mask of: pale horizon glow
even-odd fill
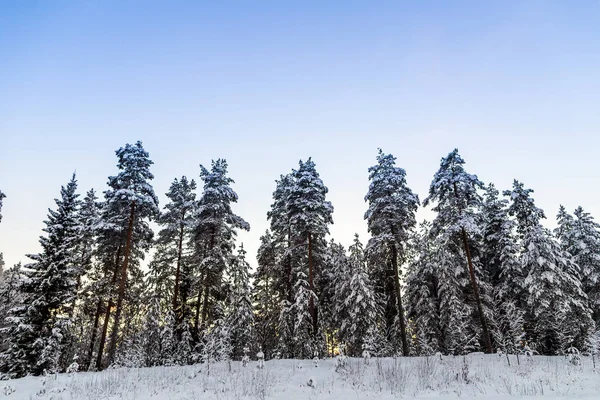
[[[0,8],[0,190],[6,193],[0,225],[0,250],[8,267],[41,249],[38,242],[48,210],[75,170],[82,196],[93,187],[101,197],[108,176],[116,173],[115,149],[141,139],[153,162],[154,187],[163,208],[166,202],[165,193],[173,179],[185,175],[198,181],[199,164],[210,165],[211,159],[226,158],[240,202],[233,209],[251,224],[251,232],[239,234],[253,267],[260,237],[268,227],[267,215],[276,179],[312,155],[335,210],[330,236],[348,247],[356,231],[367,242],[364,196],[368,188],[367,168],[374,164],[378,147],[396,156],[398,165],[406,170],[408,183],[423,200],[441,158],[457,146],[469,171],[505,190],[517,179],[533,190],[537,205],[545,210],[551,228],[560,203],[570,212],[580,205],[600,221],[600,174],[598,157],[600,117],[600,1],[565,2],[540,0],[497,2],[379,2],[285,2],[269,4],[260,2],[145,2],[143,8],[132,2],[13,2]],[[433,217],[429,209],[420,209],[419,220]]]

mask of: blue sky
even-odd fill
[[[240,200],[234,210],[249,221],[253,231],[241,235],[253,262],[259,236],[268,226],[266,218],[276,177],[296,166],[298,161],[313,156],[335,207],[332,236],[348,245],[356,231],[366,240],[363,197],[367,189],[367,168],[374,163],[378,146],[397,156],[411,186],[423,199],[441,157],[458,146],[469,171],[505,190],[516,177],[535,190],[535,199],[552,221],[560,203],[571,210],[580,204],[600,220],[600,163],[596,156],[600,142],[600,1],[421,1],[182,2],[60,1],[4,1],[0,6],[0,189],[7,194],[0,226],[0,249],[9,265],[40,249],[37,242],[46,214],[60,188],[76,169],[82,192],[92,187],[102,192],[108,177],[116,172],[114,149],[141,139],[154,161],[155,187],[163,206],[169,183],[177,176],[198,177],[200,163],[208,165],[212,158],[226,157]],[[432,216],[427,210],[421,210],[419,218]]]

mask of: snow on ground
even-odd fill
[[[431,357],[371,359],[368,365],[361,359],[348,359],[346,367],[336,372],[336,360],[321,360],[316,368],[312,360],[274,360],[266,362],[264,369],[258,369],[255,361],[244,367],[238,362],[198,365],[179,367],[161,367],[137,369],[111,369],[100,372],[90,372],[42,377],[30,377],[0,382],[0,398],[19,400],[132,400],[137,399],[186,400],[269,399],[279,400],[330,399],[334,400],[415,398],[420,399],[472,399],[501,400],[513,398],[544,399],[600,399],[600,375],[594,369],[592,358],[583,357],[581,365],[572,365],[563,357],[534,357],[529,361],[521,357],[519,366],[515,356],[510,356],[510,367],[505,356],[489,355],[470,355],[465,357]]]

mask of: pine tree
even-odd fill
[[[61,371],[60,358],[64,346],[63,339],[68,333],[71,322],[69,317],[75,296],[79,270],[76,257],[76,247],[78,239],[78,227],[77,214],[80,203],[77,192],[77,182],[74,174],[69,183],[61,188],[61,199],[55,199],[57,210],[49,210],[48,219],[45,223],[44,232],[48,235],[40,237],[41,253],[29,256],[34,262],[25,266],[22,272],[23,278],[19,284],[19,289],[22,303],[10,310],[8,320],[10,325],[6,330],[9,341],[8,347],[2,355],[2,370],[14,378],[29,374],[39,375],[45,371],[56,372]]]
[[[403,354],[407,357],[410,352],[400,284],[400,267],[407,259],[407,244],[410,232],[416,224],[415,214],[419,204],[418,196],[407,186],[405,170],[396,166],[394,155],[384,153],[380,148],[376,165],[369,168],[370,187],[365,199],[369,206],[368,210],[365,215],[368,225],[368,229],[372,236],[367,246],[367,252],[375,269],[371,275],[376,277],[375,284],[378,292],[386,298],[386,316],[387,330],[391,332],[395,319],[400,323],[400,336]]]
[[[426,206],[434,201],[436,204],[432,209],[438,213],[432,225],[432,233],[437,236],[446,236],[444,240],[449,247],[461,248],[455,245],[462,241],[462,248],[466,257],[468,274],[479,320],[481,326],[483,342],[487,353],[492,353],[493,349],[487,321],[482,302],[474,266],[469,236],[478,233],[475,211],[481,206],[481,198],[477,191],[483,187],[483,183],[478,179],[476,175],[468,174],[464,168],[465,162],[459,154],[456,148],[449,155],[441,160],[440,168],[435,174],[429,190],[429,196],[422,202]]]
[[[301,306],[299,298],[308,299],[308,306],[312,328],[312,334],[316,338],[319,333],[318,322],[318,303],[317,286],[321,277],[326,243],[325,237],[329,232],[328,225],[333,223],[332,215],[333,207],[330,202],[326,200],[328,189],[320,178],[313,161],[310,157],[306,162],[300,161],[298,170],[293,171],[294,184],[289,194],[287,206],[287,214],[292,235],[292,243],[297,249],[304,248],[306,253],[300,256],[308,263],[307,278],[308,288],[301,284],[296,286],[304,291],[307,289],[310,293],[296,293],[295,303],[297,307]],[[296,266],[295,274],[297,278],[304,275],[301,263]]]
[[[99,247],[101,251],[106,251],[105,260],[112,270],[107,270],[106,282],[112,290],[116,286],[116,293],[110,293],[97,357],[96,365],[99,370],[102,366],[102,359],[111,309],[115,306],[115,310],[108,352],[108,364],[111,364],[115,357],[127,287],[131,294],[132,288],[131,282],[140,282],[142,274],[138,269],[139,260],[144,257],[144,251],[148,249],[152,241],[153,234],[148,222],[156,218],[158,214],[158,201],[150,182],[154,178],[149,168],[153,163],[139,140],[135,145],[128,144],[116,151],[118,161],[117,166],[120,172],[115,176],[109,177],[108,184],[110,189],[104,192],[105,202],[101,218],[103,223]],[[113,304],[113,296],[116,296],[116,304]]]
[[[201,262],[200,267],[202,279],[198,292],[196,322],[196,330],[200,325],[200,303],[202,300],[202,324],[206,330],[210,323],[222,317],[216,304],[225,299],[223,275],[229,261],[232,257],[234,246],[234,242],[238,229],[249,230],[250,226],[244,219],[232,212],[231,204],[238,201],[238,194],[230,187],[234,181],[227,174],[227,163],[223,158],[212,162],[211,169],[207,169],[201,165],[201,178],[203,182],[203,192],[197,206],[197,210],[194,218],[196,222],[193,232],[193,248]]]
[[[294,293],[293,289],[295,277],[293,273],[293,263],[298,259],[292,241],[292,234],[288,209],[289,198],[294,185],[294,179],[291,173],[281,176],[276,182],[276,188],[273,194],[273,202],[267,216],[272,234],[271,250],[275,263],[268,273],[272,278],[272,290],[275,294],[276,303],[273,313],[277,321],[275,330],[277,339],[277,352],[284,357],[292,356],[293,325],[291,311],[291,306],[294,300]]]
[[[191,232],[193,221],[193,216],[196,205],[195,195],[196,185],[194,180],[189,181],[184,175],[180,180],[176,179],[172,182],[169,192],[166,194],[170,201],[165,207],[166,211],[159,217],[159,224],[163,227],[158,236],[158,242],[165,247],[161,253],[167,252],[172,253],[175,261],[175,268],[172,301],[172,306],[176,316],[176,320],[177,324],[182,323],[183,319],[189,316],[189,311],[185,309],[189,294],[187,289],[190,285],[188,281],[182,285],[183,280],[189,280],[191,276],[182,277],[182,270],[185,270],[183,248],[184,241],[189,238]],[[184,291],[180,290],[183,285]]]

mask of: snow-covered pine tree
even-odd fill
[[[154,177],[149,168],[153,163],[139,140],[134,145],[128,144],[116,151],[119,174],[108,178],[109,190],[104,192],[105,200],[101,215],[101,225],[99,229],[99,251],[103,252],[101,258],[107,267],[113,267],[106,270],[106,282],[110,291],[96,362],[97,369],[102,369],[104,345],[106,340],[111,310],[114,306],[115,311],[108,350],[108,365],[114,360],[124,307],[128,305],[124,298],[135,299],[131,294],[136,283],[141,283],[143,275],[139,269],[139,262],[152,243],[153,233],[148,223],[159,215],[158,200],[150,183]],[[116,296],[116,303],[113,302]]]
[[[384,153],[380,148],[377,157],[377,164],[369,168],[369,174],[370,186],[365,198],[369,208],[365,214],[368,226],[368,230],[372,236],[367,245],[367,253],[374,270],[370,273],[374,278],[374,282],[377,293],[384,296],[386,303],[385,314],[387,332],[392,332],[394,323],[399,322],[402,351],[405,356],[410,354],[404,309],[402,302],[402,293],[400,281],[400,266],[407,261],[407,244],[410,232],[416,224],[415,214],[419,205],[419,199],[407,185],[405,170],[396,166],[396,159],[393,155]]]
[[[227,327],[228,332],[232,349],[232,358],[236,360],[240,359],[244,354],[244,348],[252,346],[254,341],[254,315],[251,298],[250,280],[250,266],[246,260],[246,252],[241,244],[236,256],[231,261],[228,266],[227,273],[230,285],[230,292],[227,300],[224,323]]]
[[[429,196],[422,202],[426,206],[435,201],[433,209],[437,214],[432,226],[432,234],[441,238],[442,242],[456,253],[460,252],[461,246],[466,258],[466,267],[482,333],[482,340],[487,353],[493,353],[492,342],[482,301],[471,250],[472,245],[469,241],[469,237],[479,233],[479,229],[476,223],[476,212],[481,206],[482,199],[477,190],[483,188],[483,183],[474,175],[467,173],[464,167],[465,162],[459,154],[458,149],[454,149],[448,156],[442,158],[439,169],[435,174],[429,190]]]
[[[196,184],[194,180],[189,180],[184,176],[180,179],[175,179],[172,183],[169,190],[166,194],[170,201],[165,205],[165,209],[158,221],[162,228],[158,235],[158,242],[164,246],[163,252],[173,253],[173,257],[175,261],[173,290],[172,295],[172,307],[175,313],[177,325],[181,324],[185,318],[189,318],[190,314],[187,305],[190,285],[188,281],[192,278],[188,276],[182,276],[182,272],[187,270],[183,264],[185,260],[183,244],[189,239],[193,225],[193,220],[196,204]],[[178,337],[181,334],[178,328]],[[187,282],[182,284],[183,279]]]
[[[19,377],[28,374],[39,375],[45,371],[58,372],[62,368],[59,363],[64,344],[62,339],[69,334],[71,309],[75,296],[79,270],[77,265],[76,252],[78,237],[78,227],[77,214],[80,203],[77,192],[77,182],[74,174],[69,183],[61,188],[60,199],[55,199],[57,210],[50,210],[43,231],[48,235],[40,237],[42,253],[27,256],[35,261],[25,266],[22,271],[23,280],[18,284],[22,303],[10,310],[8,319],[9,325],[7,329],[8,347],[2,355],[2,370],[12,377]]]
[[[312,293],[308,294],[308,307],[311,318],[312,334],[316,338],[319,333],[318,322],[318,300],[317,287],[323,271],[323,259],[325,255],[326,247],[325,237],[329,232],[328,225],[333,223],[332,215],[334,206],[326,199],[328,189],[320,178],[314,163],[310,157],[307,161],[300,161],[298,170],[293,170],[294,184],[288,198],[287,211],[292,237],[292,243],[301,255],[301,248],[305,249],[305,257],[307,270],[308,290]],[[300,266],[297,266],[296,277],[300,276]],[[294,302],[299,306],[297,297]],[[303,284],[298,286],[304,288]]]
[[[515,180],[512,191],[504,191],[505,195],[511,198],[509,213],[515,216],[522,242],[521,264],[527,275],[524,282],[528,295],[527,299],[528,311],[526,327],[529,339],[537,346],[539,352],[545,354],[556,354],[569,347],[583,348],[593,326],[587,295],[582,289],[579,275],[572,256],[562,249],[549,230],[545,229],[540,222],[544,217],[544,212],[536,206],[531,194],[533,190],[524,188],[523,184]]]
[[[555,233],[563,249],[573,256],[573,260],[578,267],[579,276],[581,277],[582,288],[587,295],[593,312],[593,318],[597,325],[600,321],[600,226],[589,213],[585,212],[582,207],[578,207],[574,212],[574,217],[567,213],[562,205],[557,216],[558,224]]]
[[[339,334],[346,346],[349,355],[360,357],[364,348],[368,346],[373,353],[377,350],[370,341],[375,331],[380,330],[383,323],[383,308],[380,299],[376,293],[367,270],[366,261],[363,246],[356,233],[353,243],[349,249],[348,267],[344,272],[348,274],[348,280],[336,280],[335,312],[342,318],[339,330]]]
[[[271,208],[267,214],[273,238],[271,247],[275,258],[276,268],[272,268],[272,287],[278,302],[275,306],[278,314],[276,328],[277,343],[276,347],[279,354],[284,357],[292,357],[293,339],[293,318],[291,314],[291,306],[294,301],[294,293],[293,289],[295,277],[293,273],[293,263],[297,258],[294,253],[295,247],[292,246],[292,234],[288,209],[289,197],[294,185],[294,177],[290,174],[281,175],[279,180],[276,180],[276,188],[273,194],[273,201]]]
[[[212,162],[210,170],[201,165],[201,171],[200,176],[203,182],[203,192],[198,202],[194,217],[196,224],[193,229],[192,246],[200,263],[201,283],[199,287],[197,301],[196,330],[202,325],[204,330],[213,322],[221,317],[216,306],[217,302],[225,300],[226,296],[224,289],[223,275],[229,260],[233,257],[234,242],[238,229],[249,230],[250,226],[243,218],[235,214],[232,210],[232,203],[236,203],[239,195],[230,187],[234,181],[227,174],[227,162],[222,158]]]
[[[260,245],[257,254],[258,267],[253,275],[253,284],[252,295],[254,306],[256,339],[264,354],[271,355],[277,346],[277,331],[278,319],[280,311],[281,299],[285,289],[286,284],[278,288],[275,283],[279,282],[281,286],[281,266],[278,262],[278,249],[274,241],[273,236],[268,229],[260,239]]]

